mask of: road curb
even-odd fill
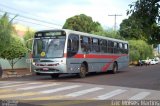
[[[16,74],[10,75],[12,74],[8,75],[2,75],[2,78],[0,79],[7,78],[16,78],[18,77],[29,76],[33,74],[24,74],[22,75],[18,74],[20,75]]]

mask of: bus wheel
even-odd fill
[[[112,72],[113,74],[117,73],[118,69],[118,66],[116,62],[114,62]]]
[[[60,77],[59,76],[59,74],[53,74],[51,75],[52,79]]]
[[[79,76],[80,78],[84,78],[86,75],[87,69],[85,65],[83,64],[81,64]]]
[[[40,75],[40,73],[36,73],[36,75]]]
[[[0,66],[0,79],[2,77],[3,71],[1,65]]]

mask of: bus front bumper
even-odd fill
[[[60,70],[52,69],[46,70],[40,69],[36,69],[32,71],[36,72],[34,73],[45,74],[50,74],[59,73],[63,73],[59,71]]]

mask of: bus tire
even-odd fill
[[[59,76],[59,74],[57,73],[55,74],[53,74],[51,75],[52,79],[60,77]]]
[[[1,65],[0,66],[0,78],[2,78],[3,72]]]
[[[87,68],[86,68],[85,64],[82,63],[80,67],[80,70],[79,77],[82,78],[86,77]]]
[[[114,62],[112,72],[114,74],[116,74],[118,70],[118,66],[116,62]]]
[[[36,75],[42,75],[40,73],[36,73]]]

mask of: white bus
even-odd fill
[[[52,78],[57,77],[61,74],[74,73],[78,74],[81,78],[85,77],[87,73],[92,72],[105,72],[109,70],[110,70],[114,73],[115,73],[120,69],[128,66],[129,62],[128,47],[128,42],[126,41],[111,38],[100,36],[95,35],[81,32],[64,29],[60,29],[56,30],[48,30],[40,31],[36,32],[34,37],[32,51],[32,70],[38,75],[51,75]]]

